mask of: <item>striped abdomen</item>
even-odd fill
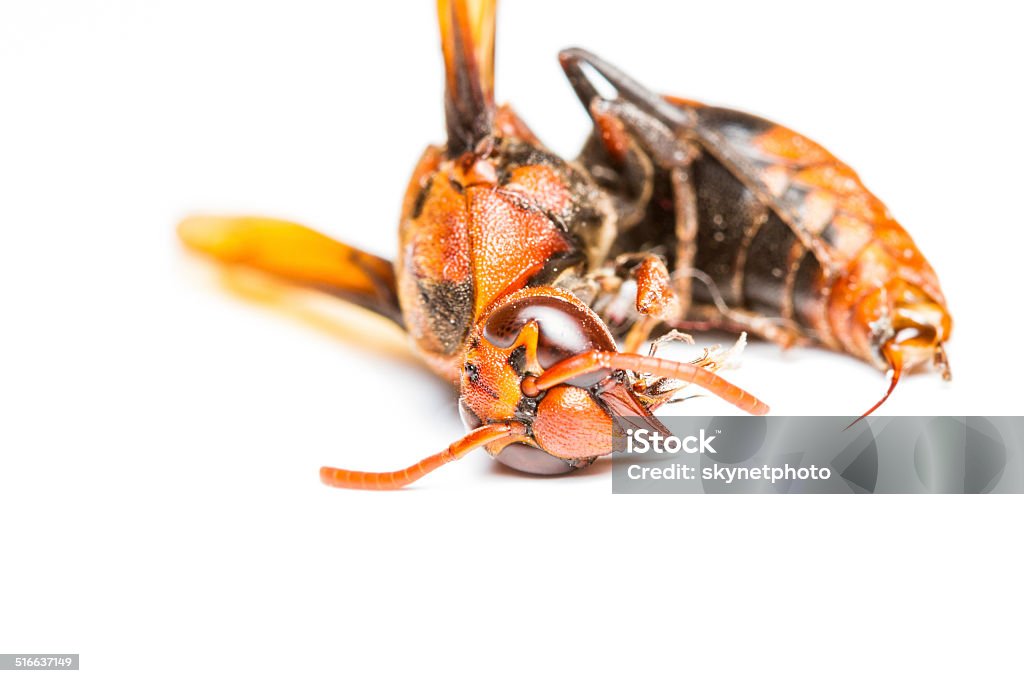
[[[788,129],[750,114],[678,101],[697,115],[693,135],[702,152],[693,167],[699,225],[695,267],[710,276],[726,305],[794,324],[805,336],[878,364],[877,345],[866,323],[878,316],[865,310],[866,302],[877,308],[879,293],[896,282],[918,288],[941,305],[945,303],[935,275],[904,229],[889,214],[885,206],[865,188],[855,173],[821,146]],[[712,303],[712,295],[707,287],[694,283],[694,301]]]

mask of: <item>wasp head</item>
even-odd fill
[[[468,343],[460,385],[460,413],[467,428],[473,429],[486,422],[515,421],[527,426],[526,435],[487,447],[497,460],[515,469],[536,474],[556,474],[589,465],[595,458],[610,453],[619,415],[634,415],[661,428],[648,410],[641,405],[619,371],[599,369],[539,392],[529,390],[529,383],[559,362],[589,351],[616,352],[613,336],[597,315],[567,291],[547,287],[523,289],[497,303],[474,332]]]

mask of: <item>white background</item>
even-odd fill
[[[381,255],[394,256],[399,202],[413,164],[426,143],[440,140],[442,72],[432,2],[4,2],[0,7],[0,298],[0,651],[82,653],[82,667],[81,680],[372,680],[721,679],[1007,678],[1019,668],[1021,498],[611,497],[608,465],[556,481],[509,474],[478,453],[395,495],[339,491],[318,484],[320,464],[392,470],[434,452],[462,433],[451,389],[420,366],[398,331],[347,305],[246,280],[229,280],[178,249],[174,223],[193,210],[262,213],[300,220]],[[497,89],[554,150],[571,157],[585,136],[587,121],[556,64],[559,47],[587,46],[659,90],[767,115],[822,142],[854,167],[908,228],[940,275],[957,325],[949,349],[956,381],[946,386],[932,373],[907,379],[883,414],[1020,414],[1021,105],[1019,19],[1005,3],[942,4],[577,2],[514,0],[500,8]],[[880,372],[836,354],[753,345],[731,378],[770,402],[778,414],[851,414],[869,406],[885,388]],[[727,410],[703,398],[674,410]]]

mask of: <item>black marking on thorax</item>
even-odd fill
[[[463,341],[470,324],[473,307],[473,283],[469,280],[458,282],[446,281],[436,282],[420,279],[417,283],[421,305],[429,318],[429,326],[444,353],[450,355],[456,352]]]
[[[432,188],[434,180],[434,176],[431,176],[422,186],[414,202],[410,218],[415,220],[421,215],[427,199]]]

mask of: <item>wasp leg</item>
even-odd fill
[[[585,149],[582,157],[589,170],[599,179],[606,163],[615,166],[618,173],[607,180],[615,189],[612,195],[619,198],[621,230],[626,230],[642,222],[646,215],[653,191],[657,170],[666,174],[671,191],[676,249],[675,258],[676,275],[673,280],[679,305],[679,317],[684,318],[692,300],[690,273],[694,266],[699,223],[692,165],[700,152],[695,144],[674,132],[662,119],[627,101],[602,99],[595,94],[588,105],[597,133]],[[597,92],[580,74],[578,63],[570,61],[566,71],[581,98]]]
[[[569,49],[560,53],[559,58],[564,71],[582,103],[588,110],[612,158],[623,160],[622,153],[616,150],[625,150],[627,137],[622,134],[622,127],[638,140],[659,167],[666,170],[684,165],[694,158],[696,148],[687,138],[695,125],[694,112],[670,103],[598,57],[580,49]],[[584,65],[591,68],[616,90],[616,96],[611,98],[602,97],[593,82],[583,69]],[[609,115],[620,122],[618,133],[604,121]]]
[[[699,329],[699,323],[705,323],[708,329],[731,329],[746,331],[786,347],[805,341],[805,336],[788,321],[769,317],[746,310],[728,307],[720,301],[714,306],[700,306],[691,314],[693,278],[702,279],[694,267],[698,226],[697,205],[692,172],[692,162],[700,152],[695,146],[674,132],[660,119],[649,111],[626,101],[611,101],[599,99],[591,103],[590,108],[595,116],[610,117],[620,123],[625,132],[639,143],[659,170],[668,172],[672,190],[676,240],[675,271],[672,277],[679,312],[672,326],[687,329]],[[691,320],[698,321],[698,327],[691,326]],[[632,90],[626,94],[636,96]]]
[[[322,291],[362,306],[383,316],[402,326],[402,318],[397,296],[394,270],[391,262],[337,241],[302,225],[272,218],[219,216],[196,216],[185,219],[178,227],[179,238],[190,248],[225,264],[241,265],[272,274],[298,284]]]
[[[690,319],[686,321],[677,321],[671,325],[676,328],[695,330],[729,330],[739,332],[747,332],[777,344],[785,349],[797,345],[811,345],[811,340],[790,321],[780,318],[773,318],[754,312],[737,308],[728,308],[723,310],[713,305],[698,305],[691,309]]]
[[[607,190],[616,210],[618,231],[626,232],[641,223],[647,214],[648,207],[654,192],[656,175],[654,165],[647,154],[626,131],[625,126],[613,115],[600,108],[600,100],[595,100],[587,107],[596,127],[579,155],[578,162],[583,165],[597,183]]]
[[[681,311],[680,302],[672,287],[672,280],[664,263],[658,256],[647,255],[632,269],[631,274],[637,286],[636,299],[636,310],[641,316],[632,326],[626,336],[623,346],[624,351],[628,353],[636,353],[649,339],[655,328],[662,322],[679,318]]]
[[[694,264],[698,226],[697,204],[691,164],[699,154],[699,149],[685,134],[693,125],[692,113],[669,103],[598,57],[580,49],[568,49],[559,54],[560,62],[572,86],[594,120],[598,144],[592,141],[584,151],[585,162],[592,171],[599,169],[602,158],[617,166],[619,172],[617,190],[630,189],[629,178],[644,174],[628,168],[648,166],[668,174],[674,202],[676,244],[675,265],[677,273],[674,283],[680,306],[680,317],[684,317],[691,302],[691,278],[688,274]],[[589,67],[616,90],[615,99],[603,98],[583,66]],[[641,213],[645,213],[651,194],[638,195],[633,188],[630,192]],[[653,187],[654,175],[650,174],[645,186]],[[633,151],[639,145],[639,154]]]
[[[695,122],[692,111],[678,107],[651,91],[617,68],[593,54],[579,48],[570,48],[559,53],[560,63],[571,85],[584,106],[588,107],[595,98],[602,99],[601,95],[593,81],[584,70],[584,65],[602,77],[606,83],[615,89],[618,100],[631,103],[642,109],[674,130],[683,130],[691,128]]]
[[[628,102],[597,100],[590,105],[596,116],[610,117],[619,123],[632,138],[637,140],[659,170],[667,172],[673,198],[674,226],[676,241],[675,266],[676,271],[673,282],[679,302],[680,318],[684,318],[692,300],[691,277],[696,255],[696,242],[698,230],[697,200],[692,171],[692,162],[699,154],[698,147],[677,136],[661,121]]]
[[[662,346],[672,342],[681,342],[692,345],[695,343],[692,336],[676,329],[671,329],[651,342],[648,354],[650,356],[656,356]]]
[[[641,348],[650,338],[659,323],[657,319],[650,316],[641,316],[630,328],[622,344],[622,351],[628,353],[637,353]]]
[[[673,168],[670,174],[675,196],[674,205],[676,216],[675,228],[677,237],[676,258],[676,270],[672,280],[679,303],[679,318],[685,320],[692,302],[692,278],[689,273],[695,266],[698,221],[696,196],[690,167],[688,163],[686,166]]]

